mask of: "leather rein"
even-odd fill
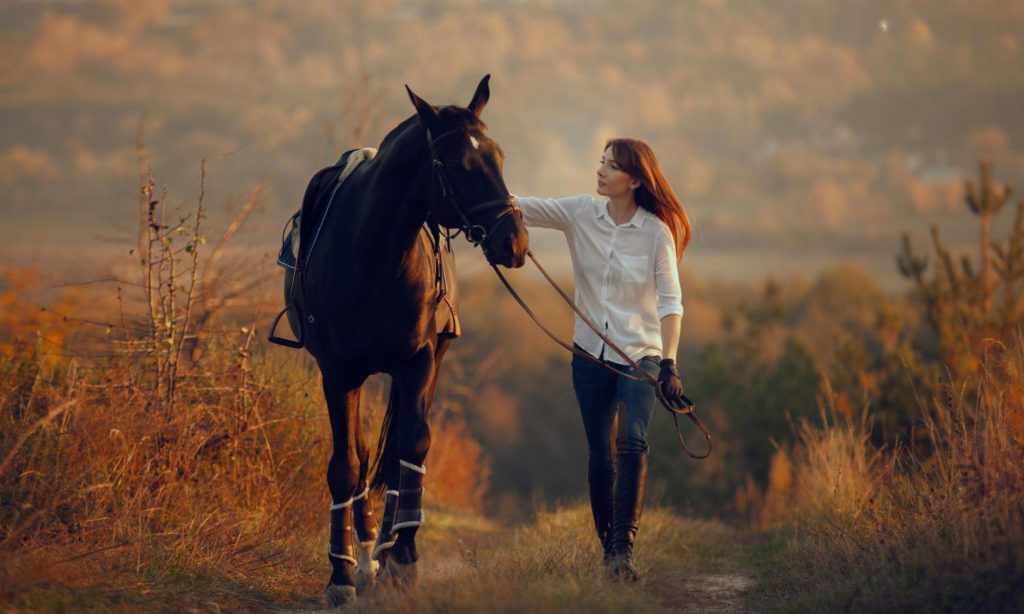
[[[543,324],[514,289],[496,266],[491,264],[496,274],[510,294],[545,334],[555,342],[575,355],[625,377],[652,386],[660,403],[672,415],[680,444],[685,453],[695,459],[705,459],[711,454],[712,448],[711,436],[707,428],[694,413],[694,402],[684,395],[675,404],[666,398],[657,380],[644,370],[595,326],[582,312],[575,303],[556,283],[535,257],[531,250],[526,253],[548,282],[589,328],[594,331],[606,345],[625,359],[633,372],[638,373],[639,377],[629,372],[625,372],[617,368],[609,360],[601,360],[561,340]],[[694,454],[685,443],[678,420],[678,415],[685,415],[692,421],[705,437],[707,444],[707,451],[702,454]]]
[[[595,326],[581,311],[575,303],[556,283],[529,249],[527,255],[549,283],[587,326],[591,328],[608,347],[623,357],[638,376],[618,369],[609,361],[599,359],[562,341],[544,325],[510,284],[495,264],[488,262],[509,293],[544,333],[555,342],[575,355],[628,378],[652,386],[660,403],[670,412],[674,420],[679,442],[685,453],[695,459],[706,459],[712,451],[711,434],[694,413],[694,403],[684,395],[674,403],[666,398],[657,380],[644,370]],[[449,239],[454,238],[461,231],[472,245],[481,247],[486,254],[485,240],[512,214],[523,215],[512,196],[483,202],[466,209],[461,203],[448,175],[447,169],[436,151],[435,143],[448,136],[461,133],[458,129],[449,130],[434,138],[427,128],[427,139],[432,162],[432,171],[440,188],[440,199],[449,201],[461,222],[460,228]],[[678,420],[678,415],[686,415],[703,434],[707,442],[707,451],[703,454],[694,454],[685,443]],[[494,208],[503,208],[496,216],[489,229],[473,222],[471,217]]]

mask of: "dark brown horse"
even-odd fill
[[[479,244],[490,262],[508,267],[522,267],[528,247],[527,232],[502,177],[502,149],[487,136],[479,117],[489,97],[488,75],[481,80],[468,107],[433,107],[406,88],[417,112],[386,135],[376,156],[358,164],[339,185],[336,172],[320,171],[310,184],[303,202],[300,266],[286,275],[285,292],[290,324],[320,368],[333,436],[333,452],[326,475],[332,498],[329,554],[333,569],[326,595],[331,606],[348,602],[374,578],[374,558],[380,564],[379,576],[400,580],[415,578],[416,532],[422,521],[422,483],[430,440],[429,413],[441,361],[453,336],[438,332],[438,254],[423,237],[430,234],[444,245],[446,229],[462,229],[473,244]],[[360,428],[359,391],[369,375],[382,372],[392,376],[390,398],[379,440],[374,476],[368,476],[371,456]],[[378,532],[367,495],[369,486],[385,489],[385,505]],[[455,279],[446,279],[449,294],[453,293]]]

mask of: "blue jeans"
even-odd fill
[[[591,465],[612,468],[611,435],[619,400],[624,405],[624,411],[620,419],[616,441],[617,453],[644,453],[648,450],[647,434],[656,401],[655,389],[646,383],[625,377],[575,355],[571,362],[573,383],[587,439]],[[652,377],[657,378],[659,370],[659,357],[648,356],[636,362]],[[627,373],[635,373],[634,369],[625,365],[611,363],[618,369]]]

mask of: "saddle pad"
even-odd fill
[[[315,233],[312,238],[303,236],[315,231],[326,214],[329,201],[325,196],[343,182],[360,163],[374,157],[378,151],[374,147],[345,151],[335,164],[318,171],[310,181],[303,199],[303,206],[290,217],[284,228],[277,264],[293,271],[300,268],[300,259],[305,257],[300,250],[303,244],[308,244],[311,251],[315,246]],[[455,338],[461,336],[461,327],[458,319],[454,255],[448,238],[443,233],[437,233],[439,245],[435,246],[434,238],[435,234],[428,224],[424,224],[419,235],[429,253],[437,253],[440,261],[436,277],[435,289],[437,300],[435,317],[437,334],[442,337]],[[304,232],[302,221],[304,215],[315,222],[306,225]],[[322,210],[316,206],[323,202]]]
[[[307,229],[304,234],[302,223],[303,212],[305,208],[307,219],[315,219],[314,229],[326,214],[330,204],[329,199],[322,198],[327,190],[333,190],[346,179],[359,164],[376,156],[377,150],[371,147],[345,151],[336,163],[317,172],[310,181],[304,196],[302,205],[298,211],[290,217],[283,232],[282,243],[277,262],[280,266],[293,270],[298,268],[302,245],[310,241],[308,234],[311,230]],[[313,248],[314,244],[309,244],[309,249]]]

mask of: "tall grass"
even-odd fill
[[[815,427],[803,424],[791,471],[792,489],[769,491],[765,498],[786,501],[786,513],[771,520],[792,523],[793,540],[771,583],[783,611],[1020,611],[1024,606],[1024,525],[1024,342],[1019,337],[1011,347],[995,346],[982,358],[976,379],[930,404],[924,420],[933,448],[926,456],[916,456],[904,450],[875,451],[869,447],[865,423]]]
[[[284,361],[249,351],[252,332],[239,330],[207,348],[206,372],[179,379],[175,411],[165,412],[152,391],[140,387],[140,375],[152,366],[144,354],[129,361],[118,355],[99,361],[71,357],[50,366],[38,351],[0,366],[9,377],[0,384],[3,405],[0,441],[0,582],[6,602],[31,604],[31,594],[52,587],[59,591],[128,585],[144,590],[189,578],[216,577],[233,582],[255,582],[261,568],[296,560],[298,553],[315,550],[323,522],[323,467],[326,456],[326,422],[315,394],[315,378],[293,358]],[[275,590],[261,584],[259,591]]]

